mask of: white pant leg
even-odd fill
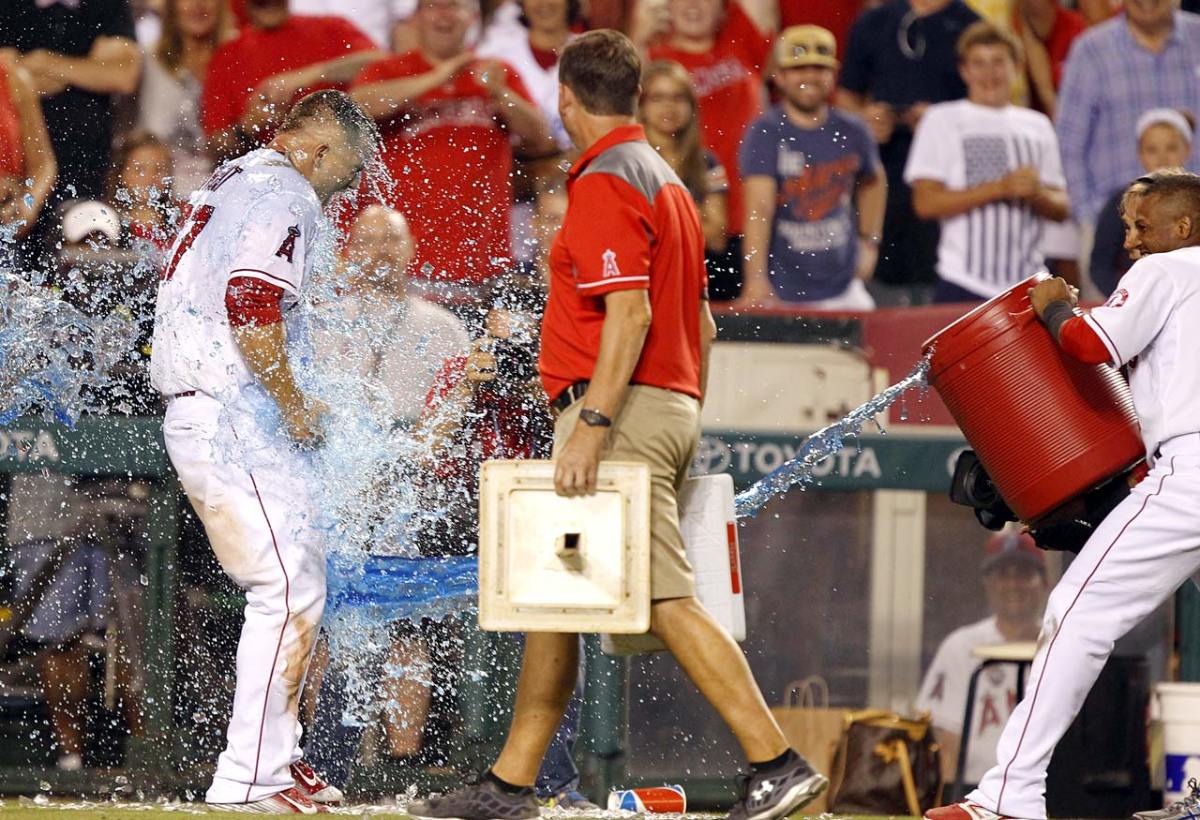
[[[862,279],[855,277],[840,295],[828,299],[805,303],[804,307],[811,309],[818,310],[870,311],[876,309],[876,304]]]
[[[1026,695],[1011,714],[997,747],[997,763],[968,798],[1001,814],[1019,818],[1045,819],[1045,777],[1053,749],[1073,722],[1114,647],[1114,643],[1162,603],[1200,566],[1200,511],[1195,503],[1200,494],[1200,457],[1190,454],[1161,458],[1152,471],[1101,524],[1055,588],[1048,601],[1037,653],[1026,685]]]
[[[298,703],[325,601],[325,562],[319,533],[314,527],[303,462],[284,447],[274,449],[275,458],[248,465],[232,463],[223,442],[229,433],[219,405],[201,396],[172,401],[163,426],[168,453],[223,569],[246,593],[245,621],[238,644],[233,711],[227,733],[227,749],[220,755],[215,776],[206,798],[208,802],[248,802],[266,797],[293,786],[288,766],[300,757]],[[242,440],[256,436],[253,425],[239,420],[231,434]]]

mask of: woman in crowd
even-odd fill
[[[572,146],[558,114],[558,60],[562,50],[575,35],[573,31],[582,23],[581,0],[510,0],[497,9],[475,53],[480,57],[502,60],[515,70],[549,125],[554,139],[560,149],[567,150]]]
[[[1136,260],[1124,246],[1125,230],[1122,223],[1132,224],[1138,198],[1137,188],[1115,191],[1099,214],[1090,262],[1089,273],[1094,285],[1106,298],[1116,289],[1118,281]],[[1182,168],[1190,156],[1193,138],[1194,122],[1189,115],[1171,108],[1157,108],[1145,112],[1137,121],[1138,155],[1144,170],[1148,173],[1170,168]]]
[[[727,240],[727,209],[728,183],[725,170],[712,152],[703,147],[697,120],[697,101],[688,72],[678,63],[666,59],[649,62],[643,73],[639,116],[649,142],[676,172],[691,194],[700,212],[708,253],[716,257],[725,251]]]
[[[211,56],[229,34],[223,0],[165,0],[162,35],[146,61],[139,100],[139,127],[151,133],[169,147],[176,173],[175,190],[185,197],[205,182],[213,166],[205,151],[205,142],[199,119],[199,103],[201,90]]]
[[[146,240],[161,251],[165,251],[174,237],[175,214],[177,210],[172,188],[173,165],[171,152],[165,143],[149,131],[136,130],[129,133],[116,147],[106,189],[106,199],[120,214],[123,228],[133,240]]]
[[[12,62],[0,58],[0,225],[15,226],[14,237],[23,237],[29,233],[54,186],[57,175],[57,166],[39,101],[27,75]]]

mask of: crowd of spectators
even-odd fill
[[[1123,262],[1113,253],[1114,194],[1144,169],[1172,162],[1194,167],[1189,119],[1200,105],[1200,18],[1167,0],[1111,1],[999,0],[440,0],[11,0],[0,19],[0,216],[11,238],[0,261],[49,269],[72,200],[106,201],[122,218],[120,246],[167,246],[181,205],[218,162],[266,142],[292,99],[315,89],[345,88],[381,124],[389,182],[364,190],[355,208],[378,203],[399,213],[413,238],[405,291],[441,303],[478,330],[483,306],[498,278],[534,257],[533,200],[573,152],[557,114],[557,60],[563,46],[589,26],[621,26],[644,51],[647,63],[640,116],[649,138],[693,193],[704,221],[712,298],[749,307],[791,304],[850,309],[986,298],[1045,262],[1105,291]],[[1134,127],[1151,110],[1176,111],[1187,126]],[[1166,161],[1146,154],[1171,140]],[[991,43],[964,49],[966,32]],[[978,55],[989,49],[999,53],[989,66]]]

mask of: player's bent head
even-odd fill
[[[640,93],[641,59],[637,49],[629,38],[617,31],[609,29],[598,29],[587,33],[572,41],[563,51],[559,66],[559,82],[571,91],[575,98],[587,113],[598,116],[633,116],[636,110],[636,102]]]
[[[380,135],[374,122],[350,96],[338,90],[327,89],[308,94],[295,103],[285,117],[279,129],[280,133],[294,132],[310,127],[335,126],[341,130],[347,146],[355,152],[363,164],[371,161],[379,151]]]

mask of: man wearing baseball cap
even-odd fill
[[[931,713],[936,735],[942,749],[943,766],[948,779],[952,777],[958,755],[969,680],[980,661],[971,654],[976,647],[1019,641],[1036,641],[1049,589],[1045,555],[1028,534],[1007,530],[992,535],[986,543],[980,570],[989,613],[987,618],[955,630],[942,642],[923,681],[915,708]],[[968,783],[976,783],[995,762],[997,740],[1016,701],[1016,674],[1013,665],[1000,665],[989,670],[980,677],[975,701],[965,776]]]
[[[779,69],[774,78],[783,100],[750,125],[741,144],[740,166],[744,184],[746,211],[742,303],[762,307],[777,303],[803,303],[818,309],[870,310],[875,306],[863,283],[873,275],[883,220],[887,186],[876,144],[865,124],[853,114],[831,108],[828,102],[839,66],[834,36],[822,27],[808,25],[786,28],[775,45]]]

